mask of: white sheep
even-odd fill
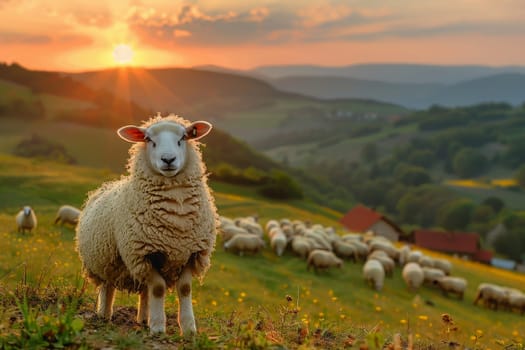
[[[159,114],[140,126],[126,126],[118,129],[118,135],[132,144],[128,166],[129,175],[105,184],[95,191],[90,193],[79,218],[76,237],[77,247],[85,274],[99,287],[97,313],[102,317],[111,319],[115,289],[140,292],[137,318],[137,322],[147,322],[151,333],[165,332],[166,322],[164,303],[167,288],[176,287],[179,299],[178,323],[183,337],[197,333],[192,304],[191,288],[192,276],[202,279],[209,268],[211,255],[214,249],[219,218],[207,181],[205,166],[202,161],[198,140],[210,132],[211,124],[200,121],[192,123],[173,114],[163,119]]]
[[[364,278],[369,285],[373,288],[378,291],[382,290],[384,283],[385,276],[385,272],[383,266],[379,261],[374,259],[369,259],[371,260],[367,260],[363,266],[363,274]]]
[[[424,274],[421,268],[418,263],[413,262],[409,262],[403,267],[402,274],[403,279],[408,287],[409,291],[415,291],[420,288],[423,283],[424,279]]]
[[[276,254],[278,256],[282,256],[286,248],[288,241],[286,236],[283,231],[279,229],[271,236],[270,241],[270,245],[272,249]]]
[[[408,256],[411,250],[411,249],[410,245],[404,244],[399,250],[399,260],[398,258],[399,264],[400,266],[404,266],[407,261]]]
[[[55,224],[59,223],[62,225],[66,223],[73,225],[75,225],[78,223],[78,219],[80,215],[81,211],[77,208],[73,206],[67,205],[63,205],[58,209],[54,223]]]
[[[258,222],[256,217],[252,216],[247,216],[249,217],[245,217],[237,218],[234,220],[236,225],[248,231],[249,233],[254,234],[262,238],[264,234],[264,231],[262,227]]]
[[[431,268],[435,266],[434,260],[432,257],[425,255],[423,255],[419,258],[418,263],[421,267],[431,267]]]
[[[225,225],[220,227],[219,232],[224,242],[228,241],[233,237],[238,234],[251,234],[246,230],[233,224],[227,223]]]
[[[349,243],[347,243],[341,239],[337,240],[332,241],[333,252],[339,257],[343,259],[349,259],[355,261],[353,262],[357,262],[358,258],[357,250],[355,246]]]
[[[302,236],[295,236],[291,241],[291,246],[293,253],[304,259],[306,259],[313,248],[313,243],[308,239]]]
[[[442,270],[445,274],[446,275],[450,275],[452,270],[452,263],[448,260],[444,258],[434,258],[434,267],[439,269]]]
[[[482,283],[478,285],[476,296],[473,303],[476,306],[481,299],[485,306],[497,310],[499,306],[504,306],[506,302],[507,293],[503,287],[490,283]]]
[[[224,249],[228,251],[236,253],[242,256],[244,253],[248,253],[255,254],[262,250],[265,246],[265,243],[263,239],[257,235],[250,233],[244,234],[237,234],[229,240],[223,244]]]
[[[37,226],[37,218],[35,213],[33,209],[29,206],[24,206],[23,209],[18,212],[16,216],[17,230],[19,232],[25,233],[26,230],[28,230],[30,234],[34,228],[35,230]]]
[[[311,267],[313,267],[315,272],[318,272],[320,270],[326,270],[332,267],[336,267],[341,268],[343,264],[343,260],[337,257],[333,252],[319,249],[314,249],[309,253],[307,261],[307,270],[310,270]]]
[[[441,270],[436,268],[430,267],[422,267],[422,268],[424,275],[424,283],[432,285],[436,284],[433,282],[437,279],[445,276],[445,273]]]
[[[463,299],[467,286],[467,282],[465,278],[460,277],[446,276],[435,278],[434,282],[441,290],[446,297],[450,293],[456,294],[459,299]]]
[[[373,259],[379,261],[383,266],[385,273],[385,275],[389,277],[393,277],[393,273],[395,268],[395,261],[385,252],[380,250],[376,250],[369,254],[369,255],[366,260],[370,260]]]

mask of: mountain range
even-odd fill
[[[497,67],[469,65],[462,66],[414,65],[408,64],[365,64],[340,67],[331,67],[296,65],[282,66],[264,66],[245,71],[236,71],[214,66],[203,66],[199,69],[232,74],[239,74],[264,80],[279,90],[322,99],[356,98],[382,101],[402,105],[409,108],[421,109],[436,105],[451,107],[462,106],[488,102],[505,102],[515,105],[525,102],[525,67],[519,66]]]

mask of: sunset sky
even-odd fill
[[[0,62],[16,62],[33,69],[76,71],[111,67],[121,64],[150,67],[189,66],[210,64],[233,68],[247,69],[262,65],[282,64],[347,65],[357,63],[392,62],[442,64],[525,65],[525,2],[521,0],[274,0],[267,1],[243,0],[145,1],[138,0],[78,1],[0,0]]]

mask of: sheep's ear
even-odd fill
[[[136,143],[139,142],[144,142],[145,140],[145,129],[137,127],[138,126],[127,125],[129,126],[125,126],[118,129],[117,134],[124,140],[128,142]]]
[[[197,140],[205,136],[210,132],[212,128],[212,124],[209,123],[205,121],[196,121],[186,128],[186,139],[190,139]]]

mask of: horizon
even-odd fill
[[[266,2],[229,0],[219,2],[212,0],[184,1],[176,4],[163,0],[150,1],[147,6],[133,0],[120,0],[109,3],[72,1],[56,1],[52,3],[24,0],[16,1],[0,0],[0,61],[19,64],[33,70],[78,72],[130,66],[149,69],[156,68],[190,68],[208,65],[235,70],[250,70],[261,66],[308,65],[327,67],[341,67],[366,64],[392,64],[454,66],[485,66],[494,67],[523,66],[525,61],[525,11],[520,11],[520,0],[509,0],[501,4],[483,0],[478,1],[462,0],[426,3],[423,7],[417,0],[401,0],[395,4],[376,1],[364,1],[314,0],[306,2],[295,0],[284,3],[271,0]]]

